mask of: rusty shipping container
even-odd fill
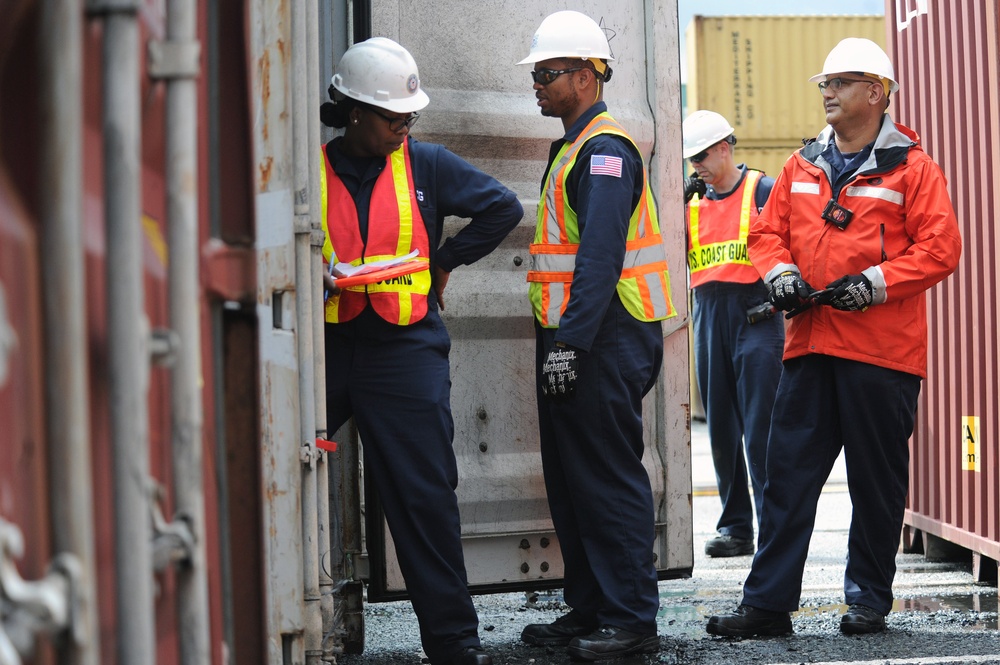
[[[364,648],[363,603],[405,595],[377,504],[364,502],[359,448],[346,425],[333,455],[319,449],[326,432],[321,308],[320,137],[319,107],[336,61],[350,42],[383,33],[411,47],[432,100],[414,135],[446,146],[507,183],[531,209],[538,197],[538,178],[559,124],[538,114],[525,70],[514,68],[540,19],[560,3],[538,3],[516,28],[496,26],[525,7],[516,0],[504,0],[504,10],[471,17],[450,0],[424,12],[399,12],[399,2],[244,0],[0,0],[0,505],[0,662],[28,665],[266,665],[327,662]],[[454,383],[452,395],[469,575],[476,592],[560,586],[562,563],[545,500],[534,412],[530,314],[523,261],[534,224],[532,211],[495,254],[450,281],[448,307]],[[616,67],[621,113],[652,162],[650,183],[664,209],[680,210],[680,134],[676,4],[587,0],[582,10],[616,17],[622,64]],[[646,401],[647,464],[657,505],[655,554],[661,578],[691,574],[692,552],[685,312],[676,281],[674,299],[682,315],[664,325],[665,369]],[[681,225],[664,224],[669,260],[675,271],[683,260]],[[10,596],[13,587],[45,599],[44,604]],[[497,34],[488,50],[476,49],[482,34]],[[529,552],[520,545],[526,537],[539,544]],[[449,218],[446,234],[461,225]]]
[[[893,101],[896,118],[918,132],[924,148],[943,168],[963,234],[963,255],[957,273],[930,291],[928,298],[929,334],[928,377],[923,389],[911,448],[912,468],[906,517],[908,547],[913,546],[917,532],[948,540],[972,551],[979,570],[987,556],[993,571],[1000,556],[1000,465],[997,434],[1000,421],[1000,376],[998,352],[998,220],[1000,216],[1000,76],[1000,6],[996,0],[961,0],[931,3],[909,0],[885,2],[889,50],[900,84],[898,99]]]
[[[781,16],[695,16],[686,27],[685,38],[687,81],[686,114],[698,109],[713,110],[725,116],[733,126],[738,140],[737,159],[773,176],[777,175],[788,156],[800,146],[802,138],[813,137],[825,126],[821,97],[807,79],[821,70],[825,53],[846,36],[866,37],[885,46],[884,17],[876,15]]]

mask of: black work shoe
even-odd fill
[[[567,652],[574,660],[594,661],[614,658],[630,654],[647,653],[656,653],[659,649],[659,639],[655,632],[651,634],[643,634],[631,632],[611,626],[605,625],[598,630],[588,635],[574,638],[568,645]]]
[[[737,538],[724,534],[711,539],[705,543],[705,554],[711,557],[730,557],[754,554],[755,548],[753,540]]]
[[[590,634],[596,627],[596,621],[588,621],[581,617],[578,612],[573,611],[560,617],[550,624],[529,624],[522,630],[521,640],[527,644],[535,646],[567,646],[573,638]]]
[[[875,633],[885,631],[886,627],[885,616],[873,608],[858,604],[852,604],[847,612],[842,616],[840,627],[842,633],[850,635]]]
[[[733,613],[713,616],[709,619],[706,629],[709,634],[730,637],[776,636],[790,635],[793,631],[789,613],[768,611],[741,604],[736,609]]]
[[[493,665],[493,658],[480,647],[467,647],[442,665]]]

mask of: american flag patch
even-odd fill
[[[590,165],[590,173],[593,175],[608,175],[621,178],[622,173],[622,160],[620,157],[601,155],[592,155]]]

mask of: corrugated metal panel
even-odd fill
[[[906,524],[956,543],[994,559],[1000,558],[1000,520],[997,515],[1000,472],[997,456],[997,424],[1000,411],[997,332],[997,220],[1000,209],[1000,101],[997,90],[1000,31],[997,1],[960,0],[944,3],[886,1],[890,52],[900,83],[899,99],[894,102],[898,119],[920,133],[924,149],[943,167],[963,234],[963,256],[956,274],[931,291],[928,299],[929,333],[929,364],[912,445],[912,470]]]
[[[775,140],[794,145],[802,138],[815,136],[825,124],[820,94],[807,79],[821,70],[826,53],[845,36],[866,37],[884,46],[885,40],[884,18],[880,16],[846,16],[740,16],[718,17],[695,16],[686,28],[687,78],[687,112],[702,108],[719,112],[732,123],[741,144],[753,147],[776,147]]]
[[[0,430],[0,519],[11,523],[21,531],[25,551],[13,562],[23,579],[34,580],[43,577],[51,555],[49,507],[46,479],[46,452],[42,360],[42,319],[36,223],[10,183],[4,162],[0,158],[0,410],[3,426]]]

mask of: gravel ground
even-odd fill
[[[701,552],[704,541],[711,537],[718,510],[717,495],[693,497],[695,558],[692,578],[660,582],[661,605],[658,620],[661,647],[658,654],[613,660],[620,665],[663,663],[716,665],[735,663],[842,663],[938,665],[965,663],[1000,663],[1000,638],[997,631],[997,587],[973,584],[971,561],[931,562],[916,554],[898,554],[894,590],[897,600],[885,634],[848,637],[839,633],[839,617],[844,611],[842,587],[843,570],[851,505],[846,489],[828,486],[820,501],[820,514],[806,565],[800,611],[793,615],[794,635],[784,638],[741,640],[710,637],[705,631],[706,617],[733,609],[752,558],[710,559]],[[475,597],[484,647],[493,655],[495,665],[562,664],[571,662],[563,649],[529,647],[521,643],[518,635],[525,624],[551,621],[567,610],[560,590],[547,592],[498,594]],[[423,659],[414,615],[408,602],[366,605],[366,652],[359,656],[340,656],[339,665],[419,665]]]

